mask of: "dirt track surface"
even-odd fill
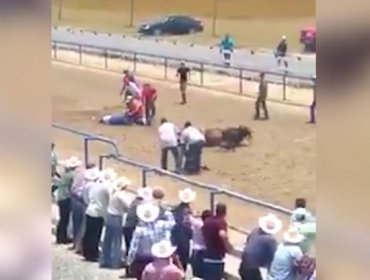
[[[252,146],[239,148],[236,152],[225,152],[219,149],[205,149],[203,161],[211,170],[193,178],[202,181],[224,186],[238,192],[291,208],[293,200],[298,196],[306,197],[313,205],[315,198],[315,128],[305,124],[308,113],[305,109],[270,103],[271,120],[258,122],[252,120],[253,112],[253,101],[246,99],[215,94],[210,95],[208,91],[189,87],[189,105],[185,106],[178,105],[179,96],[176,85],[153,81],[159,92],[158,111],[158,118],[164,116],[181,126],[187,120],[191,120],[195,125],[203,128],[244,124],[249,126],[255,131]],[[157,123],[150,127],[112,127],[100,125],[93,119],[106,113],[122,111],[122,107],[117,93],[120,85],[120,76],[102,71],[91,70],[55,63],[53,67],[54,90],[53,95],[53,121],[76,128],[101,134],[116,140],[124,154],[143,162],[158,165],[159,161],[159,151],[157,141]],[[82,155],[82,142],[78,137],[54,131],[54,138],[61,156]],[[233,217],[238,217],[241,211],[248,211],[237,221],[244,224],[247,215],[253,224],[261,213],[261,208],[244,205],[235,200],[218,197],[217,199],[227,202],[230,206]],[[158,176],[149,177],[149,184],[160,184],[167,188],[169,197],[174,197],[178,190],[182,185]],[[119,170],[129,175],[139,186],[139,170],[126,166]],[[208,205],[208,197],[200,191],[197,204],[200,208]],[[108,150],[101,145],[94,145],[91,151],[95,156]]]

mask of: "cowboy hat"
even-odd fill
[[[146,223],[154,222],[159,216],[160,212],[160,208],[156,204],[150,203],[144,203],[137,206],[137,215],[140,220]]]
[[[77,157],[73,156],[74,157],[71,157],[63,162],[63,165],[67,168],[75,168],[81,165],[82,163]]]
[[[288,243],[291,243],[296,244],[300,243],[305,239],[304,235],[302,235],[299,231],[298,227],[294,226],[291,226],[285,233],[284,231],[283,237],[284,241]]]
[[[153,192],[152,188],[148,187],[143,187],[145,188],[139,188],[137,191],[137,195],[138,197],[143,199],[145,201],[149,201],[153,199]]]
[[[122,190],[126,189],[130,184],[131,186],[131,181],[126,177],[122,176],[115,180],[114,185],[116,189]]]
[[[189,203],[193,202],[196,198],[196,192],[189,188],[185,188],[185,189],[179,191],[178,195],[181,202],[182,201],[184,203]]]
[[[261,217],[260,216],[258,223],[261,230],[268,234],[274,235],[278,233],[282,228],[282,223],[280,219],[276,216],[273,214],[268,214],[268,215]]]
[[[117,177],[117,173],[111,168],[107,168],[102,171],[101,170],[100,176],[100,180],[103,181],[109,181],[113,182]]]
[[[171,242],[168,240],[163,240],[159,242],[152,245],[151,251],[152,255],[157,258],[164,259],[168,258],[172,256],[176,250],[176,246],[172,246]]]
[[[100,170],[97,168],[90,168],[92,169],[87,169],[84,174],[85,179],[89,181],[94,181],[99,178],[100,174]]]

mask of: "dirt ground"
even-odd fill
[[[219,149],[205,149],[203,162],[211,169],[199,176],[192,176],[191,178],[225,187],[244,194],[291,208],[293,200],[298,196],[306,197],[314,209],[315,193],[315,127],[305,124],[307,117],[306,109],[270,103],[271,120],[267,122],[252,121],[253,107],[251,100],[223,95],[211,95],[205,90],[190,88],[189,96],[190,104],[186,106],[177,105],[179,97],[176,85],[157,81],[153,81],[159,92],[158,111],[158,118],[165,116],[180,126],[187,120],[191,120],[195,125],[203,128],[244,124],[249,126],[255,131],[253,143],[248,147],[239,148],[236,152],[225,152]],[[53,121],[76,128],[104,135],[117,141],[124,155],[150,164],[159,165],[159,152],[156,132],[158,125],[154,123],[153,127],[112,127],[101,125],[92,119],[106,113],[122,111],[117,91],[120,85],[120,76],[116,74],[64,65],[60,63],[53,63],[53,70]],[[62,157],[74,155],[82,156],[82,140],[76,136],[53,130],[53,136]],[[230,206],[233,218],[244,225],[246,214],[254,222],[260,213],[262,208],[243,204],[235,199],[218,196],[217,200],[227,202]],[[149,185],[160,184],[165,187],[170,197],[174,197],[178,189],[185,185],[154,175],[149,178]],[[138,169],[126,166],[118,170],[130,176],[136,185],[140,185]],[[205,192],[199,191],[199,208],[208,205],[208,198]],[[96,156],[108,150],[101,145],[92,145],[91,152]],[[240,216],[241,210],[245,214]],[[109,162],[114,167],[114,162]]]
[[[288,37],[291,50],[296,51],[301,51],[302,47],[298,42],[300,30],[305,27],[315,24],[315,0],[309,0],[305,1],[287,0],[276,1],[272,0],[230,0],[226,1],[217,1],[217,15],[216,32],[218,36],[228,33],[235,37],[237,45],[241,47],[271,48],[276,46],[277,42],[284,33]],[[67,25],[87,28],[104,31],[127,33],[134,33],[136,28],[129,28],[130,6],[131,1],[111,0],[53,0],[52,12],[53,24]],[[183,41],[190,41],[195,43],[214,44],[220,40],[212,36],[212,17],[215,0],[202,0],[201,2],[193,0],[134,0],[134,24],[136,25],[144,21],[170,14],[187,14],[203,19],[205,26],[205,30],[202,34],[167,38]],[[58,21],[58,1],[63,1],[62,21]]]

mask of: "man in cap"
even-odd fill
[[[190,73],[190,68],[186,66],[185,62],[183,60],[180,64],[180,66],[177,70],[176,76],[179,77],[179,86],[182,100],[180,104],[183,105],[187,104],[187,94],[186,96],[187,86],[188,82]]]
[[[170,241],[171,231],[175,223],[171,221],[162,220],[158,219],[160,212],[159,206],[149,202],[141,204],[137,207],[137,215],[141,222],[139,224],[134,231],[133,238],[131,243],[127,260],[127,264],[130,265],[135,276],[139,280],[141,279],[142,273],[146,265],[150,263],[153,259],[153,257],[151,249],[154,244],[162,240],[166,240]]]
[[[67,229],[69,224],[71,209],[71,204],[70,193],[74,178],[76,168],[80,166],[82,162],[76,157],[71,157],[64,162],[65,171],[62,175],[60,180],[57,184],[57,203],[59,207],[60,219],[57,226],[56,239],[57,244],[69,244],[72,240],[68,236]]]
[[[255,120],[259,120],[261,119],[260,112],[261,108],[264,112],[264,120],[268,120],[269,118],[269,114],[267,108],[266,102],[268,91],[268,84],[266,80],[265,79],[265,73],[261,71],[260,75],[260,79],[257,99],[255,103],[255,114],[254,118]]]
[[[184,171],[188,174],[199,174],[201,170],[201,159],[203,147],[205,143],[205,137],[200,130],[193,126],[190,121],[185,122],[183,131],[181,133],[181,140],[183,145],[185,145],[185,158]]]
[[[174,264],[174,258],[176,258],[175,254],[176,248],[167,240],[163,240],[159,242],[152,245],[152,253],[154,260],[146,266],[143,272],[141,280],[146,280],[163,279],[170,280],[180,280],[184,279],[185,275],[184,271]]]
[[[282,221],[272,214],[270,214],[260,218],[258,228],[255,229],[248,235],[245,247],[242,254],[242,261],[239,270],[239,274],[242,280],[261,280],[263,279],[259,268],[269,268],[273,259],[277,246],[277,242],[274,236],[282,229]]]
[[[284,65],[286,69],[288,67],[288,63],[286,59],[286,55],[288,50],[287,39],[285,35],[283,35],[281,40],[278,45],[276,49],[275,55],[277,59],[277,63],[279,67],[280,66],[282,61],[284,61]]]
[[[304,240],[304,236],[299,232],[298,228],[294,227],[290,227],[283,235],[283,243],[279,244],[276,250],[272,261],[267,279],[270,280],[280,279],[293,280],[298,279],[298,273],[297,269],[300,261],[302,259],[303,255],[302,251],[300,247],[301,242]]]

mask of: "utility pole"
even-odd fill
[[[212,36],[216,37],[215,36],[217,35],[216,28],[217,23],[218,9],[219,0],[213,0],[213,8],[212,25]]]
[[[58,0],[58,21],[62,21],[63,4],[63,0]]]
[[[133,27],[134,25],[134,21],[135,5],[135,0],[130,0],[130,16],[129,27]]]

